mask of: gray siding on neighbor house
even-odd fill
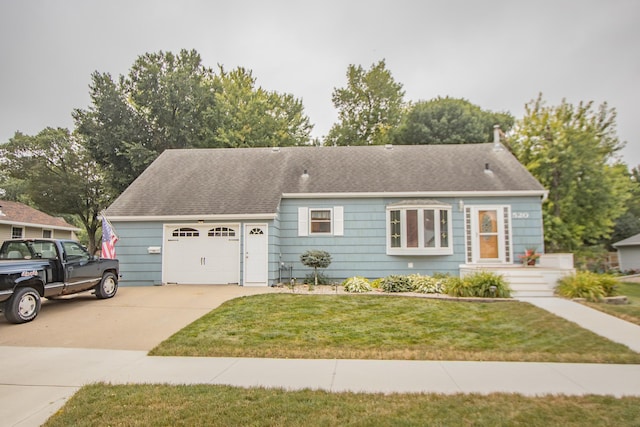
[[[622,246],[617,248],[618,252],[619,262],[621,271],[640,270],[640,246]]]
[[[310,249],[325,250],[332,255],[332,264],[322,272],[331,279],[339,280],[356,275],[373,279],[391,274],[409,274],[413,273],[430,274],[437,272],[458,274],[460,265],[465,263],[465,232],[464,213],[460,208],[460,200],[465,206],[482,205],[507,205],[511,207],[511,233],[513,240],[513,263],[519,262],[517,255],[523,253],[526,248],[534,247],[543,252],[542,211],[539,197],[495,197],[491,198],[440,198],[436,201],[451,205],[453,236],[453,255],[404,255],[398,256],[386,254],[386,207],[390,204],[405,200],[401,198],[319,199],[283,199],[280,210],[280,237],[282,260],[286,265],[292,265],[294,277],[302,279],[311,273],[300,261],[300,255]],[[341,205],[344,210],[344,236],[327,235],[298,236],[298,207],[330,208]]]

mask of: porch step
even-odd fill
[[[542,273],[532,269],[525,268],[511,271],[501,271],[504,278],[509,284],[512,290],[512,297],[516,298],[521,297],[550,297],[554,296],[554,286],[548,283],[548,281]]]
[[[502,275],[512,289],[512,297],[516,298],[523,297],[550,297],[554,296],[554,291],[559,279],[569,274],[575,273],[575,269],[563,265],[559,266],[551,266],[537,265],[534,267],[525,267],[521,265],[469,264],[460,265],[460,277],[480,271],[490,271]]]

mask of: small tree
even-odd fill
[[[318,284],[318,277],[317,268],[324,268],[328,267],[331,263],[331,256],[328,252],[320,250],[309,250],[304,253],[299,257],[303,265],[314,268],[314,283],[316,287]]]

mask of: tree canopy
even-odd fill
[[[66,129],[58,128],[46,128],[35,136],[30,136],[18,133],[6,144],[2,146],[0,153],[7,171],[12,178],[21,182],[21,187],[24,192],[23,201],[29,201],[42,210],[52,215],[71,215],[78,218],[88,235],[90,252],[96,249],[95,237],[100,224],[96,217],[109,201],[109,197],[105,190],[100,167],[93,161],[76,137]]]
[[[509,140],[510,147],[516,156],[549,192],[549,198],[544,202],[543,211],[547,252],[571,251],[581,246],[595,243],[611,234],[616,220],[625,212],[625,204],[631,193],[631,182],[626,166],[617,160],[616,154],[623,146],[616,135],[615,126],[616,112],[605,103],[594,109],[593,102],[581,103],[575,106],[563,100],[559,106],[548,107],[540,96],[527,104],[525,116],[517,122],[513,134]]]
[[[516,120],[508,113],[497,113],[482,109],[467,100],[447,97],[440,97],[427,101],[421,101],[414,104],[410,107],[394,137],[394,144],[452,144],[488,142],[493,140],[493,133],[494,125],[500,125],[502,131],[506,132],[510,130]]]
[[[105,168],[108,183],[116,194],[122,192],[163,150],[171,148],[205,148],[301,145],[309,141],[312,127],[300,101],[291,95],[267,91],[255,86],[255,79],[243,67],[226,73],[221,66],[219,75],[202,65],[201,56],[195,51],[182,50],[177,56],[169,52],[148,53],[137,58],[127,75],[115,80],[107,73],[93,72],[90,86],[91,104],[87,109],[76,109],[73,114],[77,130],[95,161]]]
[[[400,122],[404,109],[404,92],[400,83],[395,82],[390,71],[386,69],[385,61],[381,60],[366,71],[361,66],[349,65],[347,72],[347,87],[334,89],[332,96],[332,102],[338,110],[339,122],[333,125],[326,138],[325,145],[378,145],[392,142],[391,133]]]

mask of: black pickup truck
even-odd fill
[[[94,289],[97,298],[102,299],[114,297],[118,289],[119,267],[118,260],[100,258],[93,256],[78,242],[71,240],[46,239],[5,240],[0,248],[0,308],[9,322],[18,324],[32,321],[37,315],[41,306],[41,298],[52,298],[86,291]]]

